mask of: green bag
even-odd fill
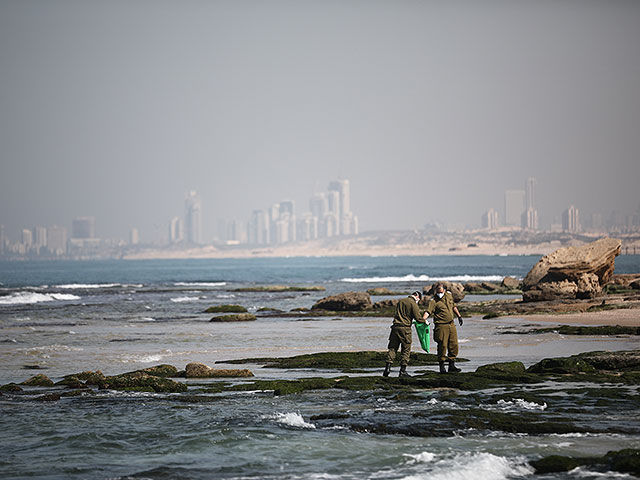
[[[422,349],[428,353],[430,352],[430,327],[429,323],[423,323],[414,321],[413,324],[415,327],[418,338],[419,338]]]

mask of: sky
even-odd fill
[[[214,237],[217,219],[248,220],[252,212],[288,198],[295,201],[299,215],[308,210],[308,198],[336,178],[350,179],[352,211],[359,217],[360,231],[412,229],[434,222],[456,228],[479,226],[482,213],[492,207],[502,213],[505,189],[523,189],[528,176],[537,178],[537,204],[541,225],[546,227],[571,204],[578,206],[583,217],[592,212],[634,212],[640,206],[640,2],[631,0],[448,1],[304,0],[181,1],[143,0],[0,0],[0,223],[16,240],[21,229],[56,224],[70,227],[72,217],[95,216],[98,237],[123,238],[135,226],[144,242],[166,237],[170,217],[183,215],[185,193],[195,189],[202,200],[204,240]]]

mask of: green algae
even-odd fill
[[[249,313],[236,313],[238,314],[233,314],[218,316],[211,318],[209,322],[239,322],[254,321],[258,318],[254,315]]]
[[[206,309],[203,313],[246,313],[247,309],[244,306],[229,304],[220,305],[212,306]]]
[[[47,377],[46,375],[42,374],[38,374],[21,383],[21,385],[30,386],[46,387],[50,387],[54,386],[54,382]]]
[[[621,326],[617,325],[613,326],[579,326],[561,325],[563,326],[539,328],[525,331],[504,331],[499,333],[504,334],[533,334],[556,333],[563,335],[575,335],[579,336],[590,335],[599,336],[636,335],[640,335],[640,326]]]
[[[556,455],[548,456],[529,462],[534,469],[536,474],[543,474],[569,471],[580,466],[589,466],[595,469],[640,475],[640,449],[625,449],[617,451],[611,451],[601,457],[572,457]]]

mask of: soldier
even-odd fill
[[[386,366],[382,376],[387,377],[390,373],[392,364],[395,358],[398,348],[401,347],[401,356],[399,377],[411,377],[405,370],[409,362],[412,340],[411,326],[414,319],[419,322],[426,323],[426,313],[421,316],[418,304],[422,297],[422,292],[416,291],[409,296],[400,300],[397,304],[388,344],[388,351],[386,361]]]
[[[455,359],[458,354],[458,344],[457,331],[454,322],[454,312],[456,315],[461,327],[463,324],[463,319],[458,310],[454,302],[451,292],[445,290],[444,285],[440,283],[436,285],[434,297],[429,301],[425,315],[427,316],[431,315],[434,319],[434,338],[437,343],[437,352],[440,373],[447,373],[445,366],[445,361],[448,360],[448,372],[459,372],[462,370],[455,366]]]

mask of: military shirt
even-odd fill
[[[393,326],[411,327],[413,319],[420,322],[425,323],[417,303],[413,297],[409,296],[398,301],[394,317]]]
[[[434,324],[442,324],[451,323],[454,318],[454,314],[453,309],[455,305],[451,291],[446,291],[442,298],[435,297],[430,300],[427,306],[427,313],[434,318]]]

